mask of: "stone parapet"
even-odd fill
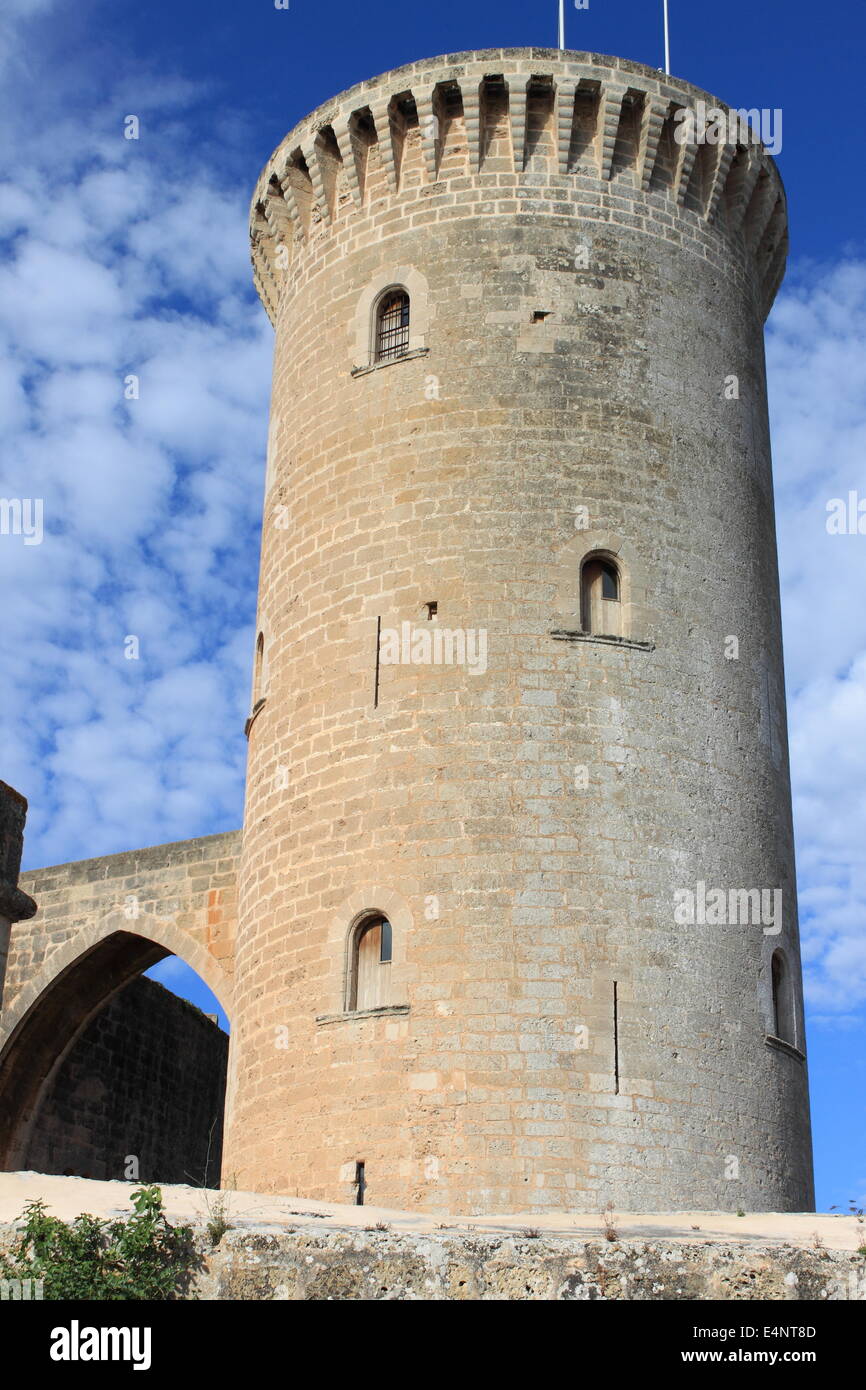
[[[697,87],[635,62],[594,54],[543,49],[497,49],[440,56],[408,65],[359,84],[317,108],[290,132],[271,156],[256,185],[251,208],[252,253],[257,289],[274,323],[286,283],[348,242],[369,234],[372,216],[383,239],[410,226],[487,216],[490,200],[514,200],[532,218],[572,219],[576,227],[623,225],[669,241],[674,236],[701,258],[729,262],[732,252],[751,282],[763,317],[768,313],[784,272],[788,241],[785,192],[774,161],[750,130],[743,116]],[[725,113],[725,128],[715,142],[697,139],[701,111]],[[390,225],[382,226],[383,202],[391,207]],[[683,115],[697,113],[691,132]]]

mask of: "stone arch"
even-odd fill
[[[26,1153],[31,1131],[42,1100],[61,1065],[84,1030],[109,1001],[137,976],[169,955],[177,955],[195,971],[213,992],[230,1018],[232,1011],[232,984],[214,958],[189,935],[173,923],[145,914],[130,920],[116,907],[100,922],[78,932],[49,956],[41,969],[4,1012],[0,1038],[0,1171],[16,1169]]]

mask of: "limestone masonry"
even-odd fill
[[[165,953],[180,954],[213,988],[232,1019],[223,1181],[258,1191],[439,1213],[697,1209],[807,1210],[813,1193],[763,328],[786,264],[786,199],[774,162],[741,123],[736,143],[678,142],[678,112],[714,98],[635,62],[524,48],[452,55],[410,65],[350,89],[303,120],[272,154],[256,186],[250,217],[255,281],[276,333],[243,831],[26,874],[37,917],[9,902],[19,861],[8,855],[0,908],[13,923],[0,1033],[0,1164],[19,1168],[55,1066],[110,996]]]

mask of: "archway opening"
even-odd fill
[[[41,993],[12,1032],[0,1056],[0,1168],[108,1179],[214,1186],[219,1186],[228,1047],[228,1020],[218,1000],[189,966],[159,943],[131,932],[117,930],[75,959]]]

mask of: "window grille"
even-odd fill
[[[401,290],[388,292],[381,301],[377,312],[375,358],[377,362],[394,360],[406,354],[409,348],[409,325],[410,303],[408,294]]]

